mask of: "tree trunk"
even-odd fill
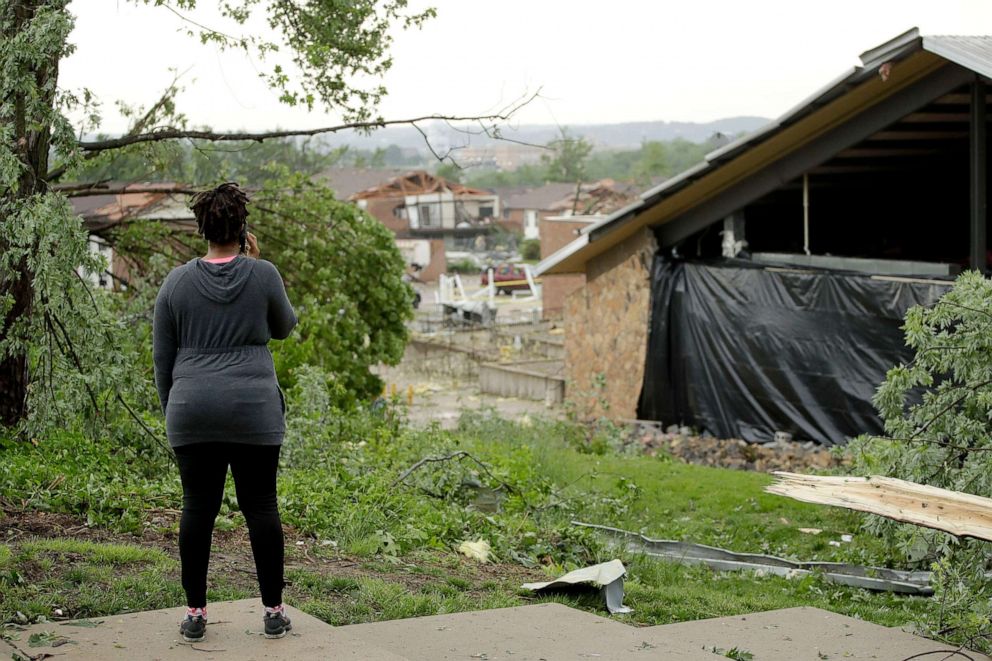
[[[14,151],[25,167],[16,188],[5,193],[2,205],[12,210],[27,203],[30,197],[44,192],[51,138],[50,126],[55,98],[55,87],[60,53],[55,51],[44,65],[31,72],[38,93],[44,101],[43,110],[29,117],[24,92],[15,93],[12,100],[14,132]],[[23,351],[0,359],[0,425],[11,426],[22,420],[27,414],[27,392],[29,380],[27,356]],[[33,276],[25,258],[18,265],[14,276],[0,283],[0,298],[10,294],[13,305],[3,320],[2,333],[4,337],[13,329],[16,323],[31,314],[34,295]],[[32,20],[39,8],[51,3],[44,0],[12,0],[7,10],[13,20],[6,24],[8,28],[0,37],[10,40]],[[5,242],[0,236],[0,253],[6,250]],[[54,5],[64,8],[65,3],[56,1]]]

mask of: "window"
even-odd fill
[[[419,226],[423,228],[433,226],[431,212],[431,205],[419,205]]]
[[[479,206],[479,218],[489,218],[493,217],[494,210],[494,206]]]
[[[538,212],[535,210],[525,210],[524,227],[524,238],[529,239],[534,239],[539,238],[538,219]]]

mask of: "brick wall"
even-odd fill
[[[524,209],[509,209],[505,214],[500,216],[497,220],[497,224],[508,231],[519,233],[523,233],[524,219]]]
[[[566,398],[575,404],[577,413],[588,418],[604,415],[614,419],[635,419],[644,375],[650,312],[650,270],[656,244],[650,230],[642,230],[637,234],[587,263],[585,286],[569,295],[565,303],[565,350]],[[595,384],[601,374],[603,387],[598,389]],[[609,406],[607,411],[601,404],[601,400]]]
[[[407,237],[409,234],[409,221],[395,216],[394,209],[404,204],[404,199],[401,197],[387,197],[385,198],[371,198],[367,199],[367,211],[381,222],[388,228],[400,237]]]
[[[542,276],[542,315],[545,320],[557,320],[563,317],[566,298],[585,284],[585,274],[569,274]],[[541,250],[541,258],[544,259],[578,238],[577,231],[589,225],[589,221],[550,220],[542,218],[539,223]]]
[[[539,224],[541,251],[541,258],[544,259],[578,238],[577,231],[589,225],[589,221],[548,220],[541,217]]]
[[[440,275],[446,272],[447,268],[445,244],[443,239],[432,239],[430,242],[430,262],[419,275],[420,279],[429,283],[436,283]]]

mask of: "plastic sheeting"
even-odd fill
[[[743,261],[697,262],[675,261],[658,254],[652,266],[652,314],[644,383],[639,408],[639,418],[693,426],[723,438],[741,438],[753,442],[771,441],[776,431],[790,432],[796,440],[813,440],[823,444],[837,444],[862,433],[881,432],[881,423],[870,401],[889,368],[912,357],[900,330],[909,307],[934,304],[947,290],[950,282],[926,282],[830,271],[805,271],[760,268]]]

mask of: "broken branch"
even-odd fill
[[[490,470],[487,465],[466,451],[461,450],[444,456],[436,457],[427,457],[420,459],[398,477],[391,485],[394,487],[402,483],[414,472],[423,466],[432,463],[437,463],[466,458],[470,459],[478,465],[485,473],[489,477],[500,484],[505,489],[510,492],[516,491],[512,486],[503,481],[498,479]]]
[[[992,499],[887,477],[842,477],[805,475],[775,471],[777,481],[765,488],[766,492],[816,504],[830,505],[877,515],[897,521],[918,525],[949,533],[958,537],[969,537],[992,542]]]

